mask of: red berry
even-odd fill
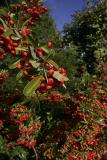
[[[19,63],[17,67],[19,70],[22,69],[22,65],[20,64]]]
[[[41,83],[40,86],[40,88],[45,88],[46,86],[46,84],[45,83]]]
[[[53,85],[55,81],[54,80],[53,78],[48,78],[48,83],[49,85]]]
[[[48,90],[52,89],[52,86],[51,85],[47,85],[46,88]]]
[[[28,75],[28,71],[26,69],[24,72],[23,70],[23,75],[26,76]]]
[[[16,51],[15,50],[11,50],[11,53],[15,55],[16,53]]]
[[[23,57],[27,57],[28,55],[28,53],[26,52],[22,52],[21,55]]]
[[[3,32],[6,32],[8,30],[4,29],[3,28]]]
[[[9,22],[10,25],[13,25],[14,23],[13,19],[12,21],[11,19]]]
[[[12,46],[11,45],[7,45],[7,47],[10,51],[12,48]]]
[[[60,82],[59,86],[63,86],[64,84],[64,82]]]
[[[52,69],[49,70],[49,75],[52,76],[53,76],[54,72],[54,70]]]
[[[5,37],[5,40],[10,41],[11,40],[9,36]]]
[[[25,63],[24,66],[27,67],[30,65],[27,63]]]
[[[43,64],[47,67],[49,67],[49,63],[47,63]]]
[[[52,42],[50,41],[48,41],[48,48],[52,48]]]
[[[4,41],[0,40],[0,45],[3,45],[4,43]]]
[[[63,68],[61,68],[62,73],[66,73],[66,70]]]
[[[27,9],[29,8],[27,4],[25,4],[24,7],[24,9],[28,10]]]
[[[37,51],[37,55],[38,57],[42,57],[43,56],[43,52],[42,48],[38,48]]]
[[[47,11],[49,9],[46,7],[44,7],[44,10]]]
[[[35,77],[36,76],[30,76],[30,80],[33,80]]]
[[[20,32],[22,36],[26,36],[27,35],[26,30],[24,30]]]
[[[17,8],[20,9],[21,8],[21,4],[17,4]]]
[[[13,43],[14,48],[15,47],[18,47],[18,43]]]

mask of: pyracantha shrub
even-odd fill
[[[9,6],[9,9],[5,8],[0,8],[0,62],[5,70],[0,70],[0,93],[1,91],[0,98],[1,99],[0,106],[1,104],[0,111],[0,135],[1,143],[0,153],[4,154],[7,153],[11,157],[17,156],[22,159],[30,155],[27,154],[28,148],[31,152],[31,157],[38,159],[37,152],[35,148],[38,143],[37,140],[39,134],[42,126],[42,123],[39,116],[33,113],[33,109],[30,105],[30,102],[33,98],[38,97],[43,93],[45,93],[56,87],[61,86],[65,87],[64,82],[68,80],[66,76],[66,71],[64,68],[60,68],[52,59],[53,54],[55,53],[52,42],[48,41],[46,45],[44,41],[42,45],[33,38],[33,29],[40,19],[43,14],[47,11],[47,8],[43,5],[41,1],[37,0],[22,0],[20,4],[12,5]],[[25,87],[23,90],[23,95],[20,91],[20,88],[17,88],[18,84]],[[14,76],[16,76],[16,85],[11,84],[14,82]],[[12,154],[9,154],[9,150],[13,150]],[[10,88],[6,86],[9,84]],[[16,147],[16,152],[14,151]],[[32,152],[33,149],[34,155]],[[23,148],[25,149],[23,152]]]

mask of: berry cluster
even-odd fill
[[[60,68],[56,65],[54,61],[49,58],[53,51],[53,46],[51,41],[48,41],[46,46],[40,47],[40,44],[39,46],[35,48],[35,47],[32,40],[33,39],[32,32],[32,25],[35,25],[38,19],[39,20],[40,19],[40,15],[46,12],[47,8],[42,5],[39,1],[33,0],[32,1],[28,1],[28,3],[22,2],[22,4],[19,4],[11,9],[11,10],[7,15],[1,16],[2,22],[0,26],[0,48],[1,46],[0,55],[0,59],[4,59],[7,55],[8,53],[13,55],[14,57],[19,58],[19,60],[16,67],[12,67],[13,69],[17,67],[18,70],[23,73],[22,77],[26,77],[27,80],[31,80],[31,81],[40,75],[42,75],[42,77],[40,80],[40,84],[35,90],[37,89],[41,93],[48,91],[57,86],[64,86],[64,82],[67,77],[66,76],[66,71],[64,68]],[[20,17],[19,16],[21,12],[22,16],[18,19],[18,23],[16,20],[16,16]],[[56,70],[58,73],[57,77],[55,74]],[[19,23],[20,20],[20,25]],[[31,39],[30,41],[28,40]]]
[[[24,145],[26,147],[31,148],[35,146],[36,145],[36,141],[34,137],[35,132],[37,134],[41,127],[41,122],[38,120],[33,121],[31,117],[32,117],[32,112],[31,110],[27,110],[27,107],[24,105],[18,104],[18,105],[8,109],[1,109],[0,112],[0,118],[1,116],[0,123],[0,131],[3,136],[8,140],[8,144],[9,143],[14,140],[15,140],[16,144],[20,145]]]

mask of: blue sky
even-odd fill
[[[74,13],[76,12],[74,11],[81,10],[84,6],[84,0],[44,0],[46,1],[45,4],[47,7],[51,9],[51,13],[53,17],[54,18],[58,29],[61,30],[62,30],[63,26],[66,22],[70,22],[71,18],[71,16],[70,15]]]

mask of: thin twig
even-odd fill
[[[35,154],[36,160],[38,160],[38,155],[36,150],[33,146],[33,150]]]

